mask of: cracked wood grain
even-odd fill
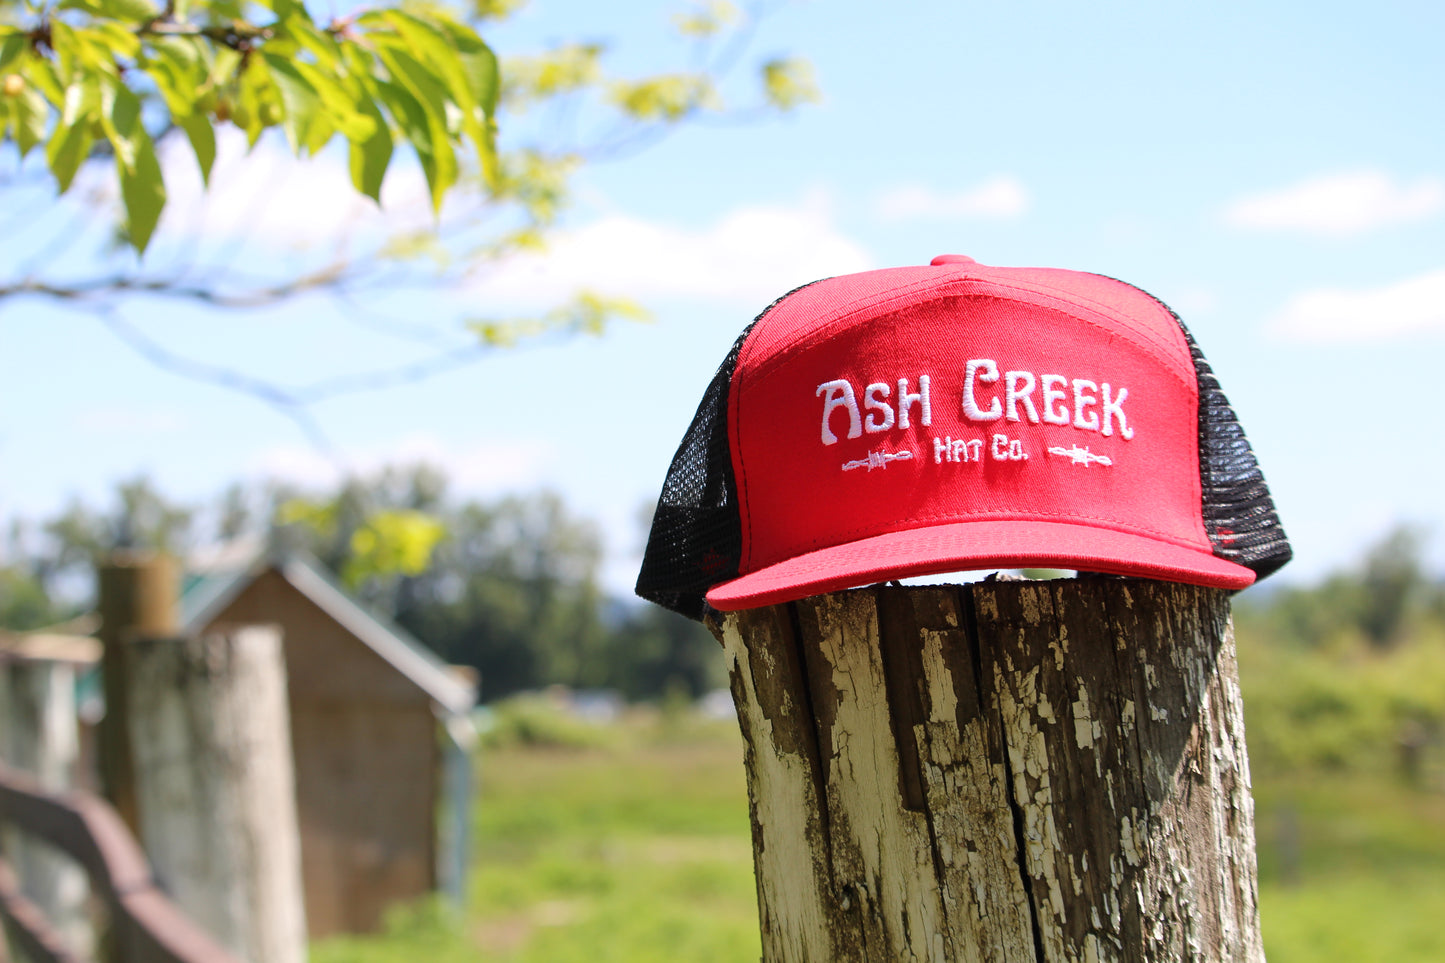
[[[923,588],[874,587],[722,616],[712,626],[725,647],[745,746],[763,946],[767,963],[810,961],[1262,961],[1255,879],[1253,814],[1228,599],[1223,592],[1166,583],[1102,578],[1049,582],[995,582]]]

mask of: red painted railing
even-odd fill
[[[64,851],[88,872],[93,892],[108,907],[110,922],[108,941],[112,963],[239,963],[238,959],[185,916],[159,889],[141,850],[119,816],[102,800],[85,792],[46,793],[27,776],[0,764],[0,823],[9,824]],[[86,963],[62,944],[50,922],[22,893],[14,872],[0,859],[0,915],[15,946],[35,963]],[[5,958],[4,944],[0,941],[0,962]]]

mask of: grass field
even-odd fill
[[[366,940],[332,940],[315,946],[316,963],[459,963],[479,960],[500,963],[662,962],[739,963],[758,960],[759,951],[741,746],[734,724],[669,723],[655,714],[570,739],[572,747],[512,745],[484,750],[469,909],[461,918],[432,905],[397,913],[387,934]],[[1445,794],[1403,789],[1386,775],[1279,776],[1255,770],[1263,929],[1271,962],[1445,961]]]

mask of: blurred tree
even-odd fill
[[[624,617],[610,630],[605,684],[632,699],[642,699],[675,692],[695,698],[713,689],[728,685],[721,645],[701,624],[657,605],[629,606]]]
[[[470,503],[447,515],[447,537],[438,547],[433,566],[422,576],[404,580],[396,616],[400,623],[435,646],[447,659],[475,666],[481,672],[484,698],[493,699],[513,691],[553,683],[593,688],[607,683],[607,628],[602,620],[605,598],[597,579],[602,544],[594,527],[569,515],[558,496],[545,494],[506,499],[490,507]]]
[[[1423,560],[1424,534],[1420,529],[1409,526],[1398,526],[1367,551],[1360,576],[1360,608],[1358,619],[1361,630],[1376,647],[1384,647],[1398,641],[1411,616],[1423,601],[1428,582]]]
[[[143,476],[117,484],[114,506],[108,511],[97,512],[78,500],[73,500],[61,514],[43,524],[42,530],[53,542],[51,564],[41,569],[47,575],[64,575],[87,571],[103,556],[118,549],[149,549],[182,555],[191,547],[194,510],[171,502],[157,490],[148,478]]]
[[[100,511],[75,498],[55,516],[37,523],[14,519],[10,523],[3,564],[0,568],[0,627],[31,628],[75,614],[89,606],[95,568],[99,560],[117,549],[153,549],[183,556],[196,546],[196,511],[168,500],[145,476],[118,483],[112,507]]]
[[[427,466],[386,469],[371,478],[349,480],[336,494],[309,499],[290,497],[277,504],[274,539],[280,546],[310,550],[341,575],[355,593],[453,661],[479,669],[487,698],[551,683],[590,686],[609,684],[608,634],[598,573],[603,549],[595,527],[571,515],[556,495],[545,493],[504,499],[494,504],[448,501],[444,476]],[[390,558],[376,558],[378,543],[392,545]]]
[[[563,42],[544,52],[500,59],[484,38],[521,5],[520,0],[388,0],[325,20],[297,0],[38,0],[0,0],[0,144],[13,148],[0,157],[0,230],[30,255],[0,269],[0,306],[27,296],[94,313],[122,342],[170,371],[250,394],[293,418],[319,446],[326,441],[308,411],[320,400],[413,380],[473,361],[495,346],[551,333],[597,332],[613,317],[639,314],[632,303],[586,291],[534,317],[512,318],[485,313],[445,319],[442,325],[379,314],[370,303],[378,291],[453,290],[513,254],[541,248],[567,201],[569,181],[584,163],[623,158],[682,122],[705,114],[739,120],[791,109],[817,97],[806,62],[784,57],[756,65],[755,105],[728,109],[720,92],[724,78],[737,70],[757,23],[775,4],[762,0],[744,9],[717,0],[694,7],[674,21],[690,66],[630,79],[607,74],[603,44]],[[251,147],[274,128],[298,156],[316,155],[335,141],[346,149],[351,185],[379,201],[384,177],[401,149],[421,165],[432,216],[386,230],[339,232],[307,256],[278,257],[245,234],[252,222],[215,245],[180,235],[163,244],[156,232],[172,178],[156,145],[184,137],[204,179],[211,180],[220,127],[238,127]],[[162,301],[245,311],[287,303],[305,295],[331,297],[348,320],[415,341],[426,349],[412,361],[289,387],[215,361],[187,357],[147,335],[122,309]],[[85,182],[92,195],[79,205],[63,205],[54,196]],[[79,175],[112,168],[116,189],[104,178]],[[245,210],[263,210],[263,196]]]
[[[35,573],[24,566],[16,565],[0,566],[0,628],[22,631],[37,628],[60,621],[64,616],[63,609],[56,605]]]
[[[1257,602],[1246,594],[1235,609],[1240,620],[1278,644],[1316,648],[1350,644],[1361,639],[1373,648],[1383,649],[1401,642],[1419,616],[1432,613],[1445,616],[1445,608],[1435,601],[1445,595],[1445,586],[1430,577],[1424,558],[1425,532],[1414,525],[1399,525],[1366,549],[1360,562],[1326,577],[1320,584],[1311,586],[1284,586],[1266,591]]]

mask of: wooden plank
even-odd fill
[[[51,792],[71,787],[80,749],[75,697],[75,667],[71,664],[0,656],[0,759],[35,778],[39,786]],[[63,941],[74,952],[87,955],[93,947],[94,932],[87,914],[88,884],[83,869],[57,851],[10,828],[0,833],[0,842],[22,884],[23,894],[43,912]]]
[[[158,875],[187,914],[238,955],[254,963],[303,963],[306,953],[306,929],[282,638],[276,625],[216,626],[196,638],[143,638],[128,643],[130,720],[136,798],[146,849]]]
[[[86,963],[85,959],[71,952],[60,934],[52,926],[39,907],[22,893],[19,881],[8,863],[0,858],[0,913],[4,918],[6,933],[17,946],[24,958],[33,963]],[[0,938],[0,963],[7,958],[4,940]]]
[[[32,779],[0,764],[0,820],[39,836],[64,851],[88,870],[94,892],[107,903],[115,933],[116,963],[241,963],[238,959],[177,910],[155,884],[140,849],[114,809],[97,797],[76,791],[52,795],[39,789]]]

